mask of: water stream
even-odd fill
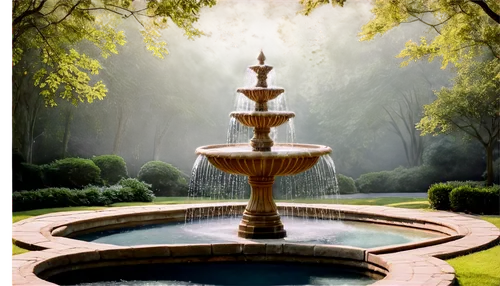
[[[328,196],[336,196],[338,192],[335,167],[333,160],[329,155],[323,155],[314,167],[300,174],[293,176],[276,177],[273,193],[274,198],[290,200],[301,198],[309,198],[318,199]],[[194,199],[199,198],[217,200],[235,199],[240,200],[249,199],[250,191],[247,177],[225,173],[212,166],[204,156],[200,155],[196,160],[192,169],[188,193],[189,197]],[[231,117],[229,121],[226,144],[239,143],[248,143],[253,135],[253,130],[239,123],[236,119]],[[275,128],[271,128],[270,136],[275,143],[289,143],[292,147],[295,142],[295,130],[293,117],[287,123]],[[235,111],[253,111],[256,104],[241,93],[236,93],[234,107]],[[289,111],[285,92],[267,103],[269,111]],[[257,80],[256,75],[251,69],[247,69],[245,77],[245,87],[255,86]],[[276,73],[272,69],[268,75],[268,87],[275,87]]]

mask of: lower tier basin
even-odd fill
[[[123,246],[132,245],[157,244],[180,244],[221,243],[233,242],[244,243],[250,241],[256,241],[262,243],[289,243],[312,244],[341,245],[365,248],[371,248],[416,242],[446,236],[440,233],[395,226],[360,222],[284,216],[282,220],[287,229],[287,237],[280,239],[260,239],[256,240],[240,238],[237,234],[237,226],[242,217],[219,217],[203,219],[196,219],[190,222],[178,222],[148,225],[100,231],[77,236],[73,238],[91,242],[110,244]]]
[[[376,281],[379,275],[365,270],[344,267],[337,265],[310,263],[270,262],[201,262],[197,263],[178,263],[158,264],[128,265],[80,269],[65,272],[52,276],[48,280],[59,285],[97,286],[139,286],[196,285],[355,285],[359,286],[368,285]]]

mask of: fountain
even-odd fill
[[[205,156],[212,165],[226,173],[248,176],[248,182],[251,187],[250,199],[244,211],[242,220],[239,225],[238,236],[244,238],[260,239],[281,238],[286,237],[286,232],[282,223],[272,195],[272,189],[276,176],[283,176],[294,175],[306,171],[315,165],[320,157],[331,152],[329,147],[320,145],[285,143],[275,144],[269,135],[272,127],[280,126],[296,115],[292,112],[284,111],[268,111],[267,102],[277,97],[285,91],[281,88],[271,88],[267,86],[267,75],[274,67],[264,64],[265,58],[262,50],[258,57],[259,64],[248,67],[257,74],[257,83],[255,87],[236,89],[255,103],[255,111],[232,112],[230,116],[238,120],[241,124],[253,128],[254,134],[249,143],[223,144],[203,146],[196,149],[197,154]]]

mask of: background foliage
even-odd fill
[[[474,139],[459,143],[464,132],[452,128],[449,135],[419,136],[421,131],[414,128],[426,111],[447,94],[467,108],[475,107],[468,102],[489,102],[472,110],[484,114],[485,106],[496,110],[498,81],[493,80],[498,66],[498,24],[482,7],[470,1],[290,1],[287,6],[263,0],[234,4],[230,1],[221,1],[214,6],[212,1],[150,1],[142,17],[138,12],[137,2],[122,1],[114,7],[107,1],[97,2],[66,0],[62,1],[16,1],[13,10],[13,99],[12,103],[13,147],[27,160],[21,165],[26,173],[39,174],[38,168],[28,164],[44,165],[65,157],[91,158],[103,154],[119,155],[125,160],[129,177],[136,177],[141,167],[149,161],[166,161],[180,169],[182,174],[189,174],[196,157],[194,151],[198,146],[224,142],[228,125],[227,114],[234,109],[235,95],[234,89],[249,82],[244,67],[254,63],[259,49],[264,49],[269,63],[275,67],[269,81],[286,89],[285,99],[289,109],[296,113],[295,125],[296,142],[316,143],[331,146],[337,171],[358,181],[363,174],[388,171],[392,187],[375,190],[413,191],[425,189],[424,184],[441,180],[485,180],[488,174],[488,164],[499,157],[497,145],[492,150],[478,146]],[[484,1],[492,11],[499,11],[497,2]],[[27,185],[22,175],[13,179]],[[39,188],[36,179],[31,186],[17,188]],[[344,7],[320,5],[333,2]],[[468,71],[484,71],[472,77]],[[86,27],[85,31],[72,31],[76,27]],[[397,115],[413,113],[411,119]],[[410,182],[417,182],[414,187],[407,187]],[[436,59],[429,63],[419,59]],[[298,12],[306,9],[307,16]]]

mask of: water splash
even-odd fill
[[[334,162],[328,154],[320,157],[318,163],[312,168],[300,174],[292,176],[277,177],[273,188],[273,194],[276,199],[292,200],[297,199],[320,199],[326,196],[338,195],[338,189]],[[189,188],[189,197],[217,200],[244,200],[249,198],[250,190],[247,176],[229,174],[221,171],[211,165],[205,156],[200,155],[196,160],[193,166]],[[226,140],[226,144],[241,143],[248,143],[253,135],[253,129],[239,123],[235,118],[230,117]],[[275,128],[271,128],[270,136],[274,142],[295,144],[295,128],[293,117],[287,123]],[[234,107],[235,111],[254,111],[255,103],[242,94],[236,92]],[[268,102],[268,111],[288,111],[288,107],[285,92],[275,99]],[[248,68],[245,75],[245,87],[255,86],[257,82],[256,73]],[[268,74],[267,83],[269,87],[275,87],[276,74],[273,69]]]

